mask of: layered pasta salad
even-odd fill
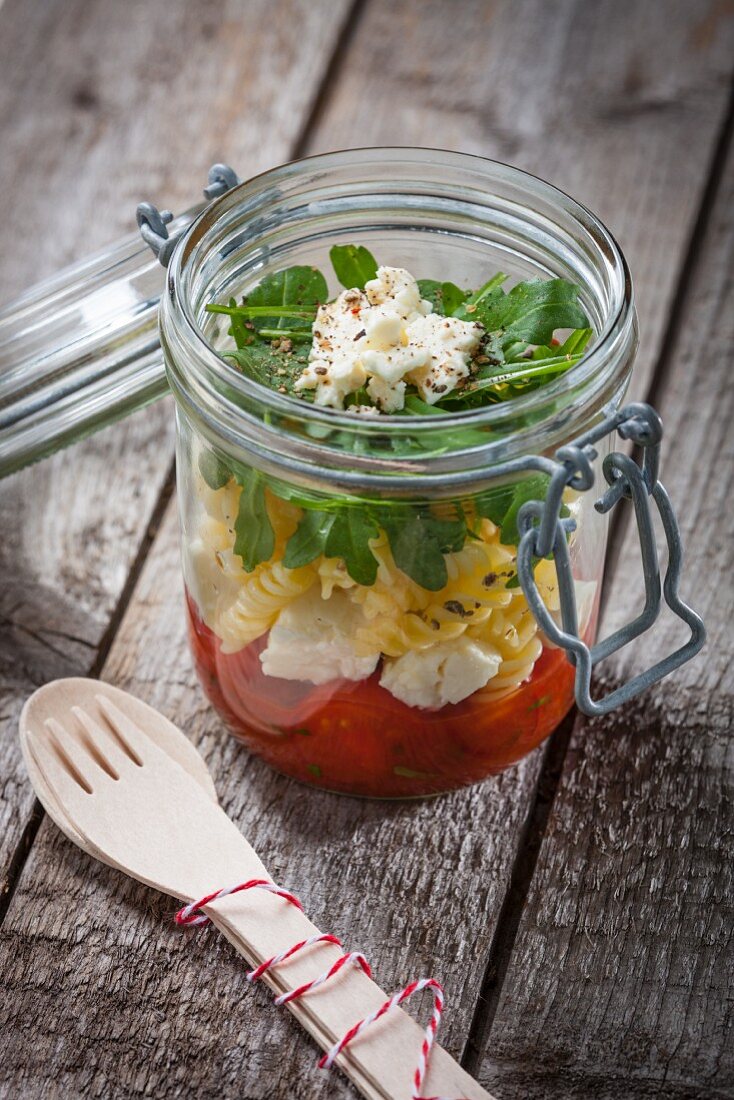
[[[185,526],[184,567],[195,656],[205,687],[233,729],[270,762],[299,778],[351,794],[418,795],[473,781],[516,760],[549,733],[571,704],[573,672],[564,655],[544,640],[517,581],[517,516],[523,502],[543,499],[548,484],[544,475],[525,476],[457,501],[390,500],[317,493],[265,473],[193,438],[193,511]],[[476,291],[434,279],[417,279],[405,268],[380,265],[364,246],[333,247],[330,259],[343,290],[331,297],[322,272],[304,265],[269,275],[243,299],[209,304],[209,312],[223,315],[229,346],[224,357],[248,377],[293,399],[369,420],[377,432],[386,418],[403,417],[403,446],[411,447],[415,418],[433,418],[511,400],[555,378],[579,361],[592,334],[574,285],[561,279],[529,280],[506,290],[507,277],[496,273]],[[549,611],[558,614],[557,580],[552,559],[535,563],[536,582]],[[578,581],[579,627],[587,631],[595,610],[596,584]],[[471,431],[451,429],[441,443],[445,449],[471,444]],[[569,491],[564,509],[576,520],[575,540],[583,527],[580,503]],[[415,449],[426,446],[416,432]]]

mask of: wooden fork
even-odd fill
[[[120,705],[120,691],[114,701],[101,691],[95,694],[95,707],[69,705],[69,689],[60,681],[41,690],[46,693],[42,711],[30,699],[22,715],[23,737],[62,818],[82,840],[84,848],[144,883],[190,903],[217,889],[250,879],[272,879],[252,848],[200,783],[140,729],[140,709]],[[406,1100],[412,1095],[412,1076],[423,1038],[422,1029],[402,1009],[394,1008],[337,1057],[337,1062],[366,1097]],[[207,906],[205,911],[249,962],[255,965],[320,932],[299,909],[273,894],[260,890],[223,897]],[[287,1006],[322,1047],[327,1050],[354,1024],[386,1001],[386,994],[358,968],[348,966],[321,988]],[[337,946],[323,943],[297,955],[262,978],[280,995],[316,978],[343,954]],[[434,1047],[425,1086],[427,1094],[487,1100],[488,1094],[439,1047]],[[52,687],[58,691],[63,722],[53,715]]]

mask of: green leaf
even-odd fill
[[[406,508],[381,509],[381,522],[388,536],[393,557],[397,566],[419,585],[430,591],[437,591],[446,586],[448,577],[444,554],[462,549],[466,535],[466,524],[463,516],[454,520],[439,519],[426,510]]]
[[[271,557],[274,549],[275,537],[265,503],[264,482],[261,474],[257,470],[239,467],[236,473],[238,482],[242,485],[237,516],[235,522],[235,534],[234,553],[239,555],[247,572],[251,572],[257,565]]]
[[[475,505],[477,513],[480,517],[487,518],[496,526],[501,528],[504,519],[511,507],[516,487],[512,485],[507,485],[488,491],[475,499]]]
[[[488,438],[487,432],[479,429],[463,428],[443,431],[438,433],[434,430],[430,432],[430,437],[415,436],[415,443],[416,449],[427,451],[434,454],[454,450],[466,449],[486,443]],[[445,415],[445,410],[437,405],[428,404],[415,394],[407,393],[403,413],[409,416],[423,416],[440,417]],[[406,441],[406,437],[401,440],[403,446]]]
[[[313,318],[310,314],[306,317],[298,315],[311,307],[314,316],[318,306],[328,299],[328,289],[324,277],[318,269],[307,266],[294,266],[267,276],[245,297],[244,307],[259,310],[252,320],[256,329],[297,329],[302,330],[310,328]],[[276,307],[275,312],[258,312],[265,307]]]
[[[363,290],[367,282],[375,278],[377,274],[378,265],[375,259],[366,247],[352,244],[346,245],[336,245],[331,248],[330,253],[331,262],[338,280],[347,289],[357,288]]]
[[[469,295],[466,303],[476,305],[501,293],[501,286],[507,280],[508,275],[499,271],[476,291]]]
[[[520,540],[520,534],[517,525],[517,517],[522,505],[529,501],[545,501],[551,478],[547,474],[538,473],[530,476],[517,483],[491,490],[475,499],[477,514],[487,518],[500,528],[500,540],[503,545],[517,546]],[[569,516],[568,509],[564,504],[561,509],[561,517]]]
[[[421,297],[431,302],[435,313],[448,316],[453,315],[469,296],[470,292],[463,290],[451,282],[443,282],[431,279],[418,279],[418,285]]]
[[[201,450],[198,461],[198,467],[201,474],[208,487],[214,490],[218,490],[226,485],[232,476],[229,467],[212,450]]]
[[[506,362],[496,361],[482,366],[466,386],[445,396],[439,403],[440,408],[455,411],[478,406],[488,400],[508,400],[520,393],[543,386],[551,377],[563,373],[582,359],[585,348],[592,334],[592,330],[588,328],[573,331],[562,345],[538,346],[528,356],[526,343],[520,341],[509,345]]]
[[[369,545],[369,540],[378,537],[380,529],[367,508],[347,507],[336,514],[326,539],[325,551],[326,557],[338,557],[344,560],[349,576],[358,583],[367,586],[374,584],[377,575],[378,563]]]
[[[241,316],[230,314],[230,326],[229,333],[235,341],[238,348],[245,345],[250,337],[250,333],[246,326],[245,318]],[[236,308],[237,303],[233,297],[229,299],[229,310]],[[207,309],[214,313],[214,309],[207,306]]]
[[[466,311],[468,319],[478,321],[490,332],[502,331],[502,348],[516,341],[534,344],[549,344],[555,330],[564,328],[581,329],[588,327],[588,319],[578,303],[579,287],[563,279],[532,279],[518,284],[507,294],[497,288],[474,303],[470,301],[460,308]]]
[[[453,316],[458,308],[462,305],[469,295],[469,292],[463,290],[451,282],[444,282],[441,286],[441,291],[443,303],[443,312],[448,316]]]
[[[295,383],[308,361],[308,352],[302,348],[295,348],[289,352],[272,347],[270,343],[265,343],[248,332],[249,343],[240,348],[222,353],[223,357],[233,362],[248,377],[273,389],[278,389],[283,386],[288,392],[292,392]]]
[[[287,543],[284,554],[283,563],[287,568],[298,568],[311,562],[324,552],[328,535],[336,517],[335,513],[329,513],[318,510],[305,511],[299,523],[298,527]]]

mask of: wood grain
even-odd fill
[[[301,0],[220,5],[215,15],[203,0],[177,5],[76,0],[40,4],[11,0],[0,10],[0,131],[3,135],[0,187],[13,209],[3,221],[0,290],[6,300],[38,278],[133,229],[136,201],[145,196],[181,209],[197,198],[209,163],[227,157],[244,174],[288,158],[308,117],[326,64],[350,6],[342,0],[326,9]],[[90,440],[0,484],[0,884],[29,820],[33,799],[20,762],[15,733],[20,705],[29,691],[50,678],[84,672],[93,666],[146,534],[172,463],[173,406],[165,401]]]
[[[649,694],[608,719],[578,723],[484,1058],[481,1079],[501,1097],[726,1097],[734,1095],[733,948],[734,847],[732,843],[734,679],[731,669],[731,625],[734,612],[731,567],[734,516],[729,495],[734,465],[734,392],[729,361],[734,340],[734,155],[730,149],[708,231],[699,252],[658,403],[667,430],[661,476],[677,506],[687,555],[682,591],[704,617],[709,634],[705,653]],[[682,642],[685,633],[670,616],[657,626],[655,635],[609,663],[597,692],[635,673]],[[606,634],[633,616],[642,596],[634,535],[626,538],[603,628]]]
[[[706,170],[724,106],[729,61],[726,42],[711,15],[684,4],[488,4],[456,0],[450,6],[436,1],[367,4],[306,143],[308,150],[383,142],[450,146],[502,157],[550,177],[598,209],[621,238],[635,268],[647,341],[642,355],[642,389],[657,356],[678,274],[705,185]],[[429,971],[446,980],[449,1005],[443,1041],[455,1055],[465,1042],[500,909],[543,759],[539,752],[515,770],[472,791],[417,805],[379,805],[315,794],[273,774],[223,736],[195,685],[183,638],[174,518],[168,512],[105,666],[105,677],[140,694],[189,730],[215,771],[223,803],[279,879],[296,889],[314,920],[365,950],[384,985]],[[186,1088],[208,1097],[352,1096],[346,1083],[314,1073],[315,1052],[259,989],[243,991],[240,965],[233,952],[211,934],[189,939],[160,927],[167,911],[162,900],[93,864],[43,825],[7,917],[2,955],[8,990],[5,1034],[0,1040],[0,1082],[23,1096],[40,1095],[52,1079],[62,1094],[172,1096]],[[25,1022],[30,1016],[44,1020],[29,1043]],[[508,1077],[499,1097],[525,1096]]]

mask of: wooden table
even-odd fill
[[[162,0],[7,0],[0,11],[0,182],[4,203],[0,265],[3,298],[128,230],[140,197],[179,209],[189,204],[209,163],[224,158],[246,175],[302,154],[352,145],[411,144],[461,149],[512,162],[549,179],[597,210],[620,240],[636,280],[642,339],[632,396],[654,400],[666,423],[665,481],[679,509],[688,553],[684,592],[704,615],[711,639],[703,656],[647,695],[603,721],[573,718],[520,766],[469,791],[425,803],[379,804],[314,793],[273,773],[225,736],[195,682],[184,638],[172,473],[173,421],[169,400],[0,484],[0,863],[3,867],[0,1020],[0,1096],[348,1097],[355,1094],[342,1077],[315,1071],[316,1050],[262,989],[245,987],[241,959],[212,931],[189,939],[170,925],[171,903],[85,858],[44,819],[25,778],[16,735],[19,708],[31,689],[56,676],[91,674],[129,688],[183,725],[213,768],[223,803],[281,881],[297,891],[314,919],[365,951],[385,987],[422,973],[444,979],[449,999],[441,1040],[499,1099],[734,1096],[732,1021],[732,678],[730,674],[732,479],[732,160],[728,103],[734,33],[731,3],[682,0],[501,0],[267,0],[167,3]],[[603,632],[630,616],[642,593],[633,532],[616,525]],[[609,662],[596,690],[617,683],[679,640],[665,622],[655,636]]]

